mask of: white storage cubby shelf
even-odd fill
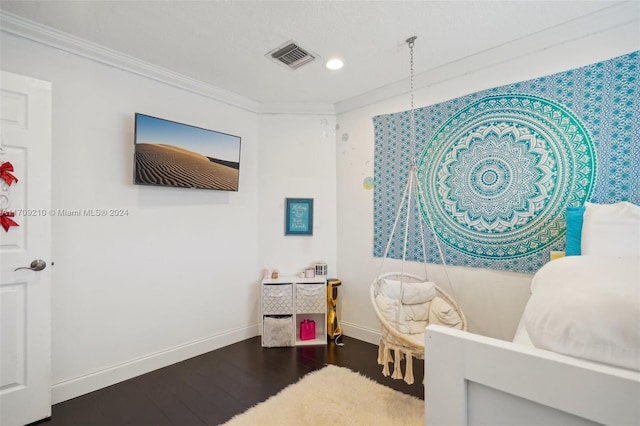
[[[307,278],[285,276],[274,279],[263,279],[261,283],[262,317],[262,347],[271,347],[313,345],[327,344],[326,316],[327,314],[326,281],[323,277]],[[315,324],[315,339],[300,340],[300,323],[304,320],[313,320]]]

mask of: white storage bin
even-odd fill
[[[262,300],[263,304],[263,315],[286,315],[292,313],[292,306],[293,301],[292,284],[280,284],[276,285],[263,285],[263,296]]]
[[[293,316],[283,317],[272,317],[266,316],[262,318],[264,320],[263,324],[262,347],[274,347],[293,346],[294,343],[293,338]]]
[[[296,313],[326,313],[326,284],[322,283],[320,284],[296,284]]]

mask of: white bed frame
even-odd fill
[[[425,334],[425,424],[429,426],[452,425],[546,425],[640,425],[640,372],[603,365],[555,353],[440,326],[429,325]]]

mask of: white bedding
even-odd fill
[[[612,204],[605,204],[585,203],[581,240],[581,255],[603,255],[636,256],[640,255],[640,207],[626,201]]]
[[[514,342],[589,360],[640,371],[640,256],[594,256],[584,255],[566,257],[549,262],[534,275],[531,288],[532,293],[514,338]]]
[[[524,325],[522,317],[516,330],[516,332],[512,341],[517,344],[530,347],[535,347],[528,334]]]

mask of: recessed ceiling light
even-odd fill
[[[341,59],[337,58],[332,58],[325,62],[325,67],[330,70],[337,70],[341,69],[344,65],[343,61]]]

